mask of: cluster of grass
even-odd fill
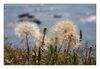
[[[5,43],[4,50],[4,64],[7,65],[96,65],[96,54],[94,52],[92,47],[88,47],[84,46],[84,48],[80,48],[80,47],[77,49],[65,50],[67,49],[58,48],[56,44],[48,46],[47,49],[44,49],[42,46],[37,49],[36,47],[35,49],[35,47],[30,50],[29,51],[27,54],[27,49],[23,48],[17,48],[17,47],[12,45],[12,43],[7,43],[6,45]]]

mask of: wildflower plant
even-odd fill
[[[54,37],[57,36],[59,41],[58,42],[60,45],[65,44],[64,47],[67,48],[70,44],[70,47],[74,48],[75,47],[79,47],[79,35],[77,33],[77,29],[76,25],[73,25],[75,24],[71,21],[63,21],[59,22],[53,27],[51,31],[53,37],[54,35]],[[69,44],[69,45],[68,46],[68,44]],[[65,45],[66,45],[66,46],[65,47]]]
[[[28,62],[29,62],[29,53],[30,55],[29,50],[28,37],[31,36],[35,38],[35,40],[39,39],[40,35],[39,29],[37,25],[34,23],[27,21],[22,21],[24,22],[20,22],[16,25],[15,32],[18,37],[22,37],[26,38],[26,42],[27,50],[28,58],[27,56]],[[28,64],[29,64],[29,63],[28,63]]]
[[[23,37],[27,40],[26,41],[27,50],[22,48],[23,49],[15,48],[11,48],[9,45],[9,49],[6,45],[5,50],[5,58],[4,60],[5,64],[22,64],[27,65],[25,64],[38,65],[78,65],[83,64],[88,65],[92,65],[96,64],[96,57],[93,52],[93,48],[92,47],[88,48],[86,47],[89,45],[85,44],[84,48],[80,48],[82,47],[80,46],[82,42],[83,37],[82,30],[80,30],[80,34],[77,33],[77,29],[78,29],[76,25],[72,21],[68,20],[67,21],[65,20],[66,21],[61,21],[57,23],[50,29],[46,28],[45,27],[41,33],[40,30],[37,24],[33,22],[28,21],[24,21],[18,22],[15,28],[15,32],[18,37]],[[29,44],[29,37],[33,37],[35,45],[34,47],[30,49]],[[11,52],[13,53],[10,53]]]

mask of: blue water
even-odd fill
[[[70,19],[77,25],[78,29],[79,32],[80,28],[83,32],[83,40],[88,41],[94,45],[96,44],[96,5],[94,4],[75,4],[77,5],[73,4],[59,4],[61,5],[57,4],[59,5],[55,4],[56,5],[52,4],[54,5],[50,4],[5,4],[4,7],[4,32],[5,36],[7,36],[11,42],[13,42],[15,44],[19,43],[17,42],[21,43],[18,41],[22,39],[16,37],[14,29],[15,28],[15,24],[18,20],[18,15],[24,13],[28,13],[26,12],[31,13],[29,14],[36,16],[34,17],[38,19],[43,23],[40,25],[39,26],[41,30],[45,27],[48,27],[50,29],[53,25],[59,21],[63,20]],[[52,17],[56,14],[61,15],[61,17],[60,18],[56,18]]]

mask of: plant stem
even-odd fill
[[[27,55],[28,65],[29,63],[29,47],[28,40],[28,36],[26,34],[26,39],[27,51]]]
[[[38,55],[38,65],[40,65],[41,57],[41,48],[39,46]]]

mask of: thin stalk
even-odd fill
[[[47,30],[47,28],[44,28],[43,34],[42,45],[43,46],[44,45],[44,41]]]
[[[92,47],[90,47],[88,59],[89,60],[89,64],[91,64],[91,59]]]
[[[41,48],[39,46],[38,55],[38,65],[40,65],[41,57]]]
[[[27,55],[28,65],[29,63],[29,49],[28,38],[26,34],[26,39],[27,51]]]
[[[80,30],[80,41],[82,41],[82,30]]]
[[[40,65],[41,59],[41,55],[42,57],[41,52],[42,52],[41,49],[42,51],[41,47],[43,48],[44,43],[45,45],[44,41],[47,30],[47,28],[44,28],[43,33],[43,37],[41,46],[39,48],[38,55],[38,65]]]
[[[57,42],[58,38],[56,36],[55,40],[56,38],[55,45],[55,50],[54,54],[55,58],[55,64],[57,64],[57,55],[58,57],[57,48]]]

